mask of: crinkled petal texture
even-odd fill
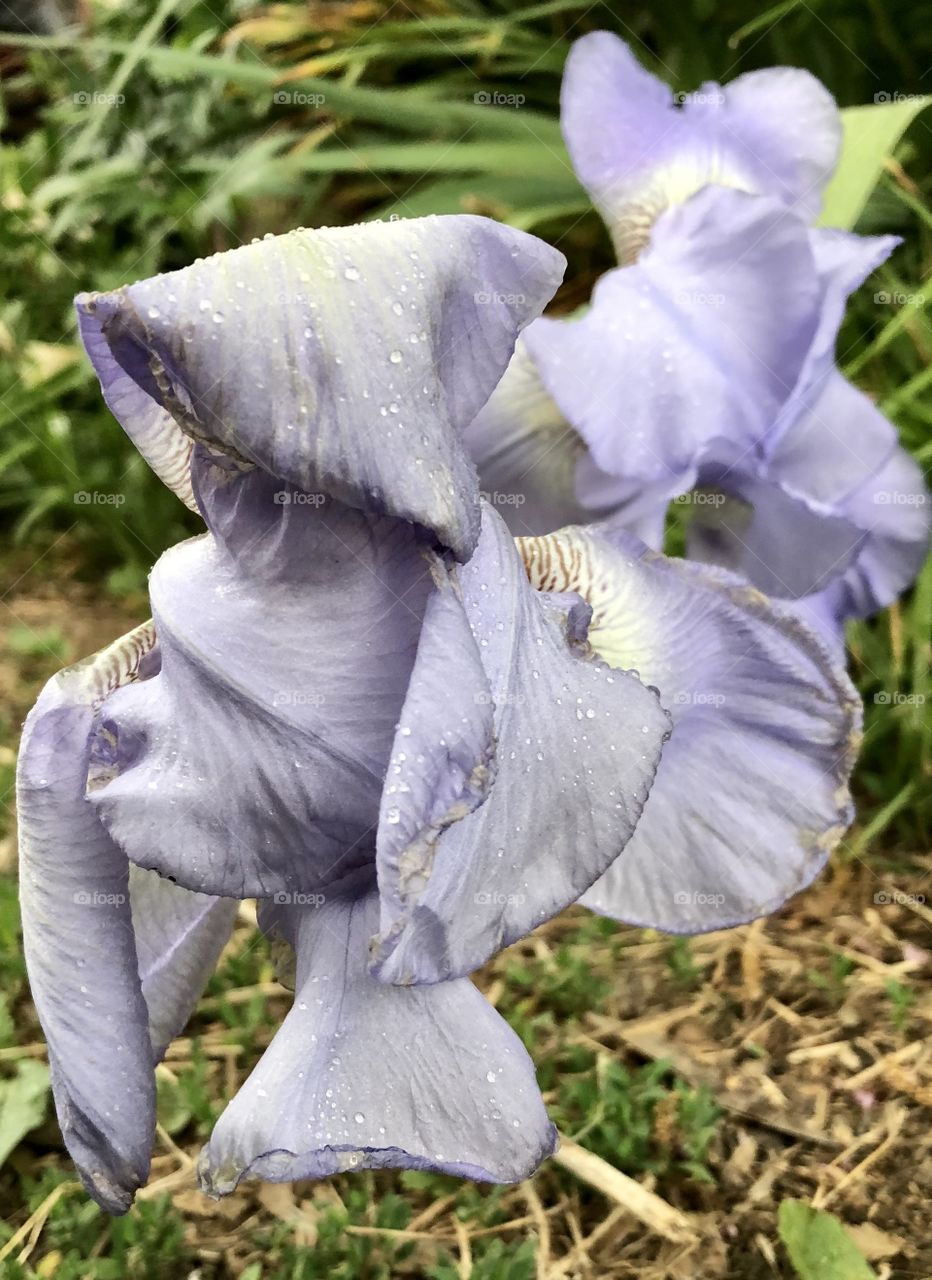
[[[384,982],[434,982],[463,975],[573,901],[612,863],[630,838],[647,796],[669,723],[655,696],[632,675],[612,670],[593,656],[585,640],[588,611],[576,595],[555,596],[532,588],[505,524],[485,505],[481,540],[472,560],[441,585],[430,629],[426,626],[392,749],[377,842],[381,934],[375,945],[373,970]],[[490,788],[486,768],[494,748],[496,773]],[[451,775],[460,783],[442,790],[435,779]],[[476,714],[476,700],[492,708],[491,717]],[[447,640],[437,644],[441,615]],[[469,680],[449,677],[468,669]]]
[[[525,1178],[554,1150],[556,1134],[545,1113],[531,1062],[520,1040],[466,978],[432,987],[400,988],[381,984],[366,972],[366,945],[378,919],[375,894],[354,901],[336,899],[319,906],[273,908],[276,924],[297,950],[297,979],[294,1005],[259,1063],[220,1118],[200,1159],[200,1181],[207,1193],[225,1195],[246,1175],[277,1181],[324,1176],[352,1169],[400,1167],[428,1170],[493,1182],[513,1182]]]
[[[577,428],[592,453],[575,464],[575,491],[585,506],[623,514],[626,526],[654,547],[661,544],[665,504],[694,486],[714,492],[690,497],[690,556],[740,572],[762,591],[794,601],[829,590],[832,603],[814,607],[813,620],[870,612],[894,598],[922,564],[928,529],[921,476],[897,445],[894,428],[834,368],[833,348],[847,297],[895,248],[896,237],[859,237],[836,231],[811,231],[769,200],[711,188],[658,220],[648,250],[634,266],[607,274],[597,287],[592,308],[580,321],[539,320],[529,327],[523,340],[559,410]],[[899,491],[882,510],[894,473]],[[744,228],[733,238],[729,226]]]
[[[621,263],[630,262],[647,241],[652,222],[663,210],[685,200],[706,185],[714,184],[774,196],[808,221],[819,213],[822,190],[836,165],[841,145],[841,122],[834,100],[825,88],[804,69],[774,68],[744,74],[725,87],[709,82],[692,94],[673,94],[668,86],[645,70],[624,42],[609,32],[595,32],[576,41],[567,61],[561,95],[561,125],[574,167],[611,231]]]
[[[26,721],[19,759],[17,785],[23,939],[32,994],[48,1044],[55,1103],[65,1143],[91,1196],[111,1213],[124,1213],[147,1177],[155,1129],[155,1089],[147,1010],[139,977],[131,911],[127,860],[103,829],[85,793],[97,701],[113,677],[152,642],[149,630],[132,634],[93,661],[63,671],[48,683]]]
[[[211,534],[183,543],[162,556],[151,575],[150,592],[162,655],[161,671],[149,681],[119,690],[108,699],[101,715],[110,740],[93,801],[107,828],[132,860],[198,892],[239,897],[314,890],[371,873],[380,800],[389,752],[416,653],[431,576],[415,529],[400,520],[374,516],[290,487],[256,469],[242,476],[200,459],[194,469],[198,497],[213,522]]]
[[[231,933],[238,905],[235,900],[194,893],[133,864],[130,868],[130,898],[138,964],[147,1009],[153,1053],[160,1060],[171,1041],[181,1032],[208,980]]]
[[[577,320],[538,319],[525,333],[526,346],[558,408],[586,442],[598,467],[611,475],[676,492],[691,487],[704,452],[716,446],[739,456],[762,449],[767,433],[796,385],[818,328],[821,288],[806,227],[774,200],[710,187],[684,204],[663,214],[654,227],[649,248],[634,265],[609,272],[597,283],[590,311]]]
[[[834,657],[791,615],[730,574],[648,552],[631,536],[605,526],[564,530],[547,538],[520,540],[532,581],[579,591],[593,606],[590,644],[613,667],[637,666],[642,678],[655,685],[675,721],[647,805],[626,851],[582,899],[585,906],[627,922],[677,932],[699,932],[733,925],[771,912],[815,877],[852,818],[848,782],[860,736],[860,704],[839,657]]]
[[[835,371],[830,372],[812,409],[800,414],[779,437],[757,476],[744,476],[739,469],[719,464],[703,468],[704,482],[741,496],[738,503],[695,505],[688,540],[689,557],[733,569],[771,596],[800,600],[804,616],[824,630],[825,620],[834,632],[846,617],[866,616],[891,603],[914,580],[928,551],[931,504],[919,467],[899,445],[895,428],[866,396]]]
[[[817,584],[832,594],[833,613],[838,619],[867,616],[893,602],[916,577],[928,552],[932,500],[918,465],[900,445],[895,427],[863,393],[833,370],[823,383],[822,391],[810,412],[801,415],[779,439],[768,463],[768,473],[774,483],[818,511],[828,509],[859,533],[857,553],[849,563],[840,563]],[[812,557],[813,547],[796,543],[797,554]],[[794,536],[789,525],[782,531],[789,542]]]
[[[308,492],[322,491],[371,512],[395,515],[431,528],[460,558],[468,558],[479,532],[477,481],[458,436],[491,393],[508,363],[519,329],[540,312],[558,284],[565,264],[563,256],[536,238],[482,218],[456,215],[290,233],[236,249],[105,295],[82,295],[77,303],[82,335],[111,407],[141,450],[169,483],[182,462],[184,436],[207,442],[218,452],[257,464],[274,476]]]
[[[838,332],[843,319],[848,298],[890,255],[901,241],[897,236],[861,236],[834,229],[813,229],[808,232],[814,270],[818,284],[818,314],[811,342],[792,393],[787,397],[769,430],[765,451],[769,454],[778,448],[783,434],[791,430],[800,417],[813,410],[827,383],[838,376],[835,366],[835,349]]]

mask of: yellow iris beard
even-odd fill
[[[589,643],[600,658],[611,666],[623,670],[636,669],[645,683],[658,684],[662,677],[657,628],[637,598],[638,574],[632,572],[635,563],[623,552],[591,538],[583,528],[571,527],[551,534],[536,537],[519,537],[515,540],[530,582],[537,590],[553,592],[575,591],[592,607],[592,618],[588,634]]]

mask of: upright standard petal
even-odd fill
[[[453,595],[448,612],[453,617],[461,600],[460,641],[484,668],[493,711],[491,723],[473,714],[474,681],[451,684],[446,700],[426,719],[418,715],[425,694],[447,668],[426,627],[390,757],[388,791],[383,799],[377,846],[381,915],[372,971],[385,982],[434,982],[463,975],[573,901],[613,862],[630,838],[647,797],[669,721],[653,694],[634,675],[611,670],[592,656],[585,639],[588,611],[576,595],[556,596],[532,589],[505,524],[485,505],[481,541],[470,563],[457,569],[444,589]],[[496,780],[484,797],[473,790],[454,821],[438,824],[432,794],[421,785],[455,750],[459,772],[467,777],[483,767],[494,741]]]
[[[216,965],[223,947],[230,937],[238,906],[235,900],[197,894],[134,865],[130,867],[130,898],[139,972],[148,1014],[150,1037],[155,1058],[160,1059],[171,1041],[182,1031]]]
[[[532,582],[558,590],[577,590],[593,607],[589,643],[613,667],[637,666],[643,678],[656,686],[675,723],[644,812],[624,853],[581,900],[592,909],[628,922],[676,932],[700,932],[737,924],[772,911],[815,877],[852,818],[848,784],[860,737],[860,702],[844,671],[843,658],[832,656],[794,617],[730,574],[648,552],[634,539],[605,525],[564,530],[547,538],[519,540]]]
[[[561,254],[535,238],[482,218],[457,215],[290,233],[233,250],[109,294],[80,296],[77,303],[82,335],[111,407],[155,469],[181,456],[182,434],[207,443],[216,451],[257,466],[304,491],[321,491],[368,511],[402,517],[431,529],[459,558],[468,558],[479,532],[478,486],[458,435],[488,398],[508,363],[518,332],[542,310],[559,282],[565,263]]]
[[[466,978],[429,988],[398,988],[380,984],[366,973],[366,947],[378,915],[374,894],[360,900],[332,900],[319,907],[277,907],[263,912],[296,948],[297,972],[295,1003],[260,1062],[220,1118],[201,1157],[199,1172],[202,1189],[213,1195],[227,1194],[247,1175],[281,1182],[367,1168],[415,1168],[492,1182],[514,1182],[527,1178],[555,1147],[556,1134],[545,1113],[530,1058],[516,1035]]]
[[[740,455],[762,453],[767,433],[797,383],[818,326],[820,290],[807,228],[774,200],[710,188],[657,220],[649,248],[635,265],[610,271],[597,282],[590,311],[577,320],[541,319],[527,330],[524,341],[545,385],[565,417],[582,436],[598,466],[610,475],[676,492],[692,487],[701,460],[710,449],[724,447]]]
[[[784,433],[792,429],[800,416],[812,411],[829,380],[840,377],[835,368],[835,346],[849,297],[889,256],[900,242],[897,236],[861,236],[833,229],[815,229],[808,232],[818,286],[818,308],[817,321],[810,345],[791,394],[786,399],[768,432],[766,451],[771,454],[778,448]]]
[[[666,209],[684,201],[705,186],[712,184],[775,197],[807,220],[818,215],[822,191],[838,160],[842,128],[835,103],[828,91],[808,72],[792,68],[776,68],[744,74],[726,87],[705,83],[695,93],[677,94],[641,66],[628,46],[609,32],[595,32],[576,41],[567,61],[561,95],[561,123],[574,168],[607,222],[621,263],[632,262],[648,240],[652,223]]]
[[[147,1011],[139,977],[131,914],[128,861],[104,830],[85,794],[97,708],[106,693],[132,674],[154,641],[150,623],[88,661],[60,673],[47,684],[25,724],[17,775],[21,896],[24,944],[32,994],[48,1044],[54,1098],[65,1143],[91,1196],[111,1213],[124,1213],[148,1174],[155,1124],[155,1090]]]
[[[148,682],[117,691],[105,704],[101,718],[110,738],[109,777],[91,796],[106,827],[132,860],[198,892],[233,897],[311,892],[363,873],[372,865],[381,791],[393,736],[415,657],[431,577],[417,530],[400,521],[373,516],[282,484],[258,470],[239,475],[199,458],[195,470],[199,497],[209,489],[212,533],[177,546],[162,557],[151,574],[150,592],[162,653],[161,671]]]

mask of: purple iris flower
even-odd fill
[[[295,1003],[256,1068],[221,1117],[200,1161],[202,1187],[223,1195],[248,1174],[282,1181],[356,1168],[415,1167],[498,1181],[521,1180],[553,1149],[554,1137],[523,1045],[467,978],[494,953],[584,894],[598,895],[625,846],[637,854],[621,885],[638,917],[706,929],[767,911],[814,875],[851,816],[846,784],[857,734],[857,700],[834,659],[765,600],[729,575],[664,560],[613,529],[565,530],[554,538],[516,542],[481,489],[460,437],[501,378],[521,329],[540,312],[562,275],[562,256],[533,238],[482,219],[457,215],[273,237],[114,292],[77,299],[82,335],[109,405],[154,470],[204,517],[209,531],[166,552],[151,573],[152,621],[48,683],[26,723],[18,773],[24,938],[33,995],[47,1037],[56,1103],[65,1140],[89,1192],[112,1213],[124,1211],[147,1176],[154,1134],[154,1065],[184,1024],[231,930],[237,899],[257,897],[261,925],[295,950]],[[687,723],[660,796],[649,794],[671,724],[653,683]],[[701,796],[689,733],[699,754],[718,758],[721,788]],[[729,710],[705,725],[711,696]]]
[[[803,615],[834,640],[845,617],[868,615],[896,598],[920,568],[928,545],[929,505],[919,469],[898,443],[895,428],[834,366],[834,345],[848,295],[893,251],[895,237],[864,237],[806,226],[837,158],[840,125],[832,98],[807,72],[782,69],[749,73],[725,88],[708,84],[679,106],[667,87],[640,68],[629,49],[613,35],[598,32],[577,42],[567,64],[561,104],[565,138],[577,170],[610,227],[623,265],[602,277],[584,314],[565,320],[542,318],[529,328],[499,389],[467,436],[487,490],[520,493],[526,501],[511,507],[513,532],[544,532],[564,522],[615,512],[650,545],[661,546],[667,504],[693,491],[688,556],[734,570],[771,596],[792,600]]]

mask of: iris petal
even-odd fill
[[[520,1040],[467,979],[417,989],[384,986],[366,973],[366,945],[378,919],[375,895],[357,901],[333,900],[319,906],[274,908],[274,920],[297,951],[296,1001],[262,1059],[222,1115],[200,1160],[201,1187],[213,1195],[227,1194],[246,1175],[282,1182],[364,1168],[418,1168],[496,1183],[525,1179],[554,1149],[556,1134],[544,1111],[531,1062]]]
[[[818,229],[808,231],[818,286],[818,315],[812,339],[794,388],[781,407],[768,433],[767,452],[777,449],[783,433],[792,430],[800,416],[812,411],[829,379],[839,376],[835,368],[835,350],[837,337],[849,296],[886,260],[900,242],[897,236],[860,236],[836,230]]]
[[[32,993],[48,1044],[54,1098],[65,1143],[91,1196],[112,1214],[125,1212],[148,1173],[155,1127],[155,1089],[147,1010],[139,978],[131,912],[128,862],[103,829],[85,795],[96,708],[102,696],[129,674],[152,643],[151,627],[145,626],[86,663],[65,670],[47,684],[26,722],[16,778],[20,847],[20,881],[24,945]]]
[[[150,1036],[155,1057],[160,1060],[171,1041],[181,1032],[208,980],[231,933],[238,905],[237,901],[193,893],[151,872],[130,866],[130,898],[138,964],[149,1020]]]
[[[693,494],[687,541],[688,557],[738,572],[763,593],[782,599],[796,599],[819,590],[843,573],[857,557],[866,534],[836,509],[811,501],[780,484],[775,478],[753,479],[731,473],[721,486],[740,496],[738,503],[727,501],[724,493],[716,489],[715,468],[707,467],[702,472],[713,491]]]
[[[727,927],[769,913],[815,877],[852,818],[848,782],[859,740],[860,702],[844,671],[843,658],[833,656],[794,617],[730,574],[648,552],[634,538],[603,525],[520,542],[533,580],[580,591],[594,608],[589,640],[603,659],[616,666],[637,666],[642,678],[657,686],[674,722],[645,811],[624,853],[581,900],[591,908],[629,923],[688,933]]]
[[[749,520],[736,519],[730,506],[698,508],[690,527],[689,556],[735,569],[766,594],[792,598],[814,593],[825,599],[800,601],[804,614],[824,633],[826,619],[837,637],[838,624],[846,617],[866,616],[891,603],[914,580],[927,554],[932,506],[918,466],[899,444],[895,427],[865,395],[834,370],[825,378],[812,410],[800,413],[776,440],[759,480],[734,473],[725,481],[752,505]],[[707,483],[716,484],[715,470],[705,469]]]
[[[420,681],[438,677],[425,663],[416,665],[390,758],[391,814],[383,807],[377,847],[382,934],[376,945],[373,970],[384,982],[433,982],[471,972],[495,952],[578,898],[623,849],[641,813],[669,724],[654,695],[630,675],[612,671],[592,657],[584,640],[588,611],[576,595],[556,596],[532,590],[504,523],[485,505],[480,545],[468,564],[459,568],[446,590],[460,594],[463,608],[463,644],[472,637],[488,682],[497,773],[487,798],[438,831],[433,806],[417,781],[455,748],[463,775],[483,766],[490,747],[487,722],[473,714],[474,684],[451,681],[443,708],[423,724],[413,714],[421,700]]]
[[[739,455],[759,450],[800,374],[817,329],[820,289],[806,227],[773,200],[711,187],[657,220],[649,248],[634,266],[612,270],[597,282],[590,311],[575,321],[540,319],[527,330],[524,340],[548,391],[591,450],[595,463],[609,474],[681,491],[692,486],[704,451],[721,442]]]
[[[104,322],[108,309],[104,306],[100,308],[84,297],[77,303],[79,331],[91,362],[100,381],[104,398],[113,415],[125,429],[136,447],[158,477],[192,510],[197,510],[192,487],[190,469],[194,440],[183,432],[167,409],[117,361],[111,348]]]
[[[158,469],[163,454],[180,458],[184,435],[210,444],[215,451],[252,463],[307,492],[321,491],[372,512],[396,515],[431,528],[460,558],[468,558],[479,532],[478,490],[458,435],[492,392],[510,357],[519,330],[540,311],[562,277],[563,256],[535,238],[485,219],[460,215],[291,233],[239,248],[105,295],[82,295],[77,302],[82,333],[110,404],[135,442]]]
[[[265,896],[292,890],[313,891],[371,868],[381,790],[394,731],[414,660],[431,579],[417,531],[401,521],[379,518],[288,487],[259,471],[229,476],[220,468],[198,462],[195,469],[198,493],[210,486],[211,534],[178,545],[162,557],[151,574],[150,592],[162,653],[161,672],[150,680],[115,692],[102,709],[103,723],[115,742],[109,779],[91,794],[104,823],[132,860],[198,892],[232,897]]]
[[[841,123],[833,98],[815,78],[801,69],[777,68],[747,73],[728,85],[704,84],[693,94],[677,95],[642,67],[624,42],[608,32],[595,32],[576,41],[567,61],[561,96],[561,124],[575,170],[601,212],[613,236],[621,263],[631,262],[646,242],[653,222],[666,208],[686,200],[709,183],[774,196],[808,220],[818,213],[823,188],[837,163],[841,140]]]
[[[589,519],[593,513],[580,504],[576,489],[576,469],[587,448],[576,432],[570,427],[545,389],[521,339],[497,389],[464,433],[464,441],[477,468],[484,496],[494,505],[514,534],[544,533],[566,524]]]
[[[827,612],[836,625],[848,617],[865,617],[892,603],[916,578],[928,553],[932,499],[916,461],[899,445],[895,427],[868,398],[837,373],[829,378],[811,414],[803,415],[782,438],[770,464],[779,481],[816,503],[828,503],[861,534],[861,543],[854,561],[805,606],[817,620]],[[787,530],[788,541],[793,539],[792,530]]]

